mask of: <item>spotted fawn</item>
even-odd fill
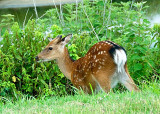
[[[128,71],[127,66],[127,58],[125,49],[117,44],[113,42],[109,41],[101,41],[92,46],[84,57],[82,57],[79,59],[74,61],[69,55],[68,49],[64,46],[71,40],[72,35],[70,34],[63,38],[62,39],[62,35],[58,36],[51,41],[50,42],[41,53],[39,53],[37,57],[36,55],[36,60],[46,61],[57,60],[57,63],[61,71],[73,84],[76,88],[81,89],[86,93],[91,94],[93,89],[93,91],[98,92],[96,91],[102,90],[106,92],[106,93],[110,91],[111,88],[113,88],[119,83],[123,84],[129,91],[138,91],[138,87],[135,84]],[[92,86],[92,90],[91,89]]]

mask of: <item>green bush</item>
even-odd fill
[[[49,41],[46,37],[45,39],[43,28],[37,27],[39,28],[36,27],[35,20],[31,20],[33,21],[29,21],[24,30],[20,29],[18,24],[16,22],[12,27],[12,34],[9,34],[7,30],[3,36],[2,45],[0,53],[0,60],[1,58],[0,65],[0,95],[4,96],[9,95],[16,96],[16,94],[23,93],[36,96],[45,94],[46,95],[62,95],[66,93],[64,84],[67,82],[63,75],[58,68],[59,67],[53,63],[55,62],[41,63],[37,63],[34,59],[37,54],[41,51],[43,47],[47,45]],[[52,34],[55,36],[62,33],[62,31],[58,26],[54,25],[50,28],[52,28]]]
[[[47,45],[49,41],[48,41],[47,37],[51,37],[53,38],[60,34],[65,34],[73,33],[73,37],[71,41],[72,45],[68,45],[70,55],[73,59],[77,59],[85,55],[90,47],[97,42],[103,40],[111,40],[123,46],[127,50],[128,60],[128,65],[130,73],[136,83],[146,81],[151,81],[152,79],[159,78],[160,70],[160,65],[159,54],[160,50],[159,37],[159,29],[157,25],[152,29],[149,22],[145,17],[145,7],[143,7],[144,3],[133,3],[129,2],[125,3],[114,3],[108,2],[106,3],[101,0],[95,0],[97,1],[89,2],[85,1],[76,5],[74,4],[67,4],[63,6],[63,12],[57,15],[57,11],[60,12],[59,9],[52,9],[46,12],[45,16],[41,19],[36,20],[29,20],[27,24],[24,29],[21,29],[17,23],[14,23],[10,31],[6,31],[3,35],[3,40],[1,41],[0,54],[0,96],[6,96],[10,95],[15,97],[21,94],[26,94],[35,96],[50,95],[64,95],[68,93],[73,91],[70,81],[68,81],[60,71],[57,65],[53,61],[44,63],[39,63],[35,62],[35,56],[41,51],[43,47]],[[157,43],[154,46],[153,43]]]

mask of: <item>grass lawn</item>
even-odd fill
[[[149,114],[149,113],[158,114],[160,113],[160,83],[155,82],[157,83],[152,83],[148,85],[143,85],[142,90],[142,91],[137,93],[125,91],[126,92],[116,92],[114,93],[112,92],[108,94],[104,93],[99,93],[95,95],[79,95],[60,97],[53,97],[37,99],[33,98],[27,98],[25,97],[12,103],[10,101],[2,97],[3,101],[5,99],[6,103],[5,104],[1,103],[0,104],[0,110],[3,114],[10,113],[16,114],[19,113],[29,114],[32,113],[39,113],[43,114],[47,113],[60,114],[60,113],[65,114],[99,114],[103,113],[108,114],[117,113],[128,114],[132,113]]]

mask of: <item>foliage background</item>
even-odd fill
[[[90,47],[94,44],[99,41],[106,40],[111,40],[119,44],[124,47],[127,51],[128,61],[129,70],[131,75],[137,84],[142,84],[154,80],[159,80],[160,68],[160,59],[159,61],[160,53],[160,25],[156,24],[154,27],[150,27],[150,23],[145,17],[146,6],[144,6],[145,2],[135,3],[134,2],[118,3],[106,2],[102,0],[98,0],[93,2],[86,0],[84,2],[76,4],[69,4],[63,5],[63,9],[56,8],[48,10],[42,18],[34,20],[29,20],[27,24],[22,27],[16,22],[8,24],[6,30],[3,35],[3,39],[0,43],[0,96],[11,96],[16,99],[19,95],[26,94],[29,96],[49,96],[51,95],[60,96],[68,94],[73,94],[74,90],[69,80],[66,79],[57,66],[54,61],[45,63],[36,63],[34,58],[48,43],[48,36],[53,38],[60,34],[65,35],[72,33],[73,37],[68,47],[70,55],[73,59],[77,59],[85,55]],[[8,23],[8,21],[14,21],[13,16],[7,15],[7,17],[10,17],[10,20],[6,20],[6,16],[4,16],[3,24]],[[0,27],[6,27],[5,25]]]

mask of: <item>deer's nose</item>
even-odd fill
[[[39,61],[39,57],[37,56],[35,57],[36,61]]]

